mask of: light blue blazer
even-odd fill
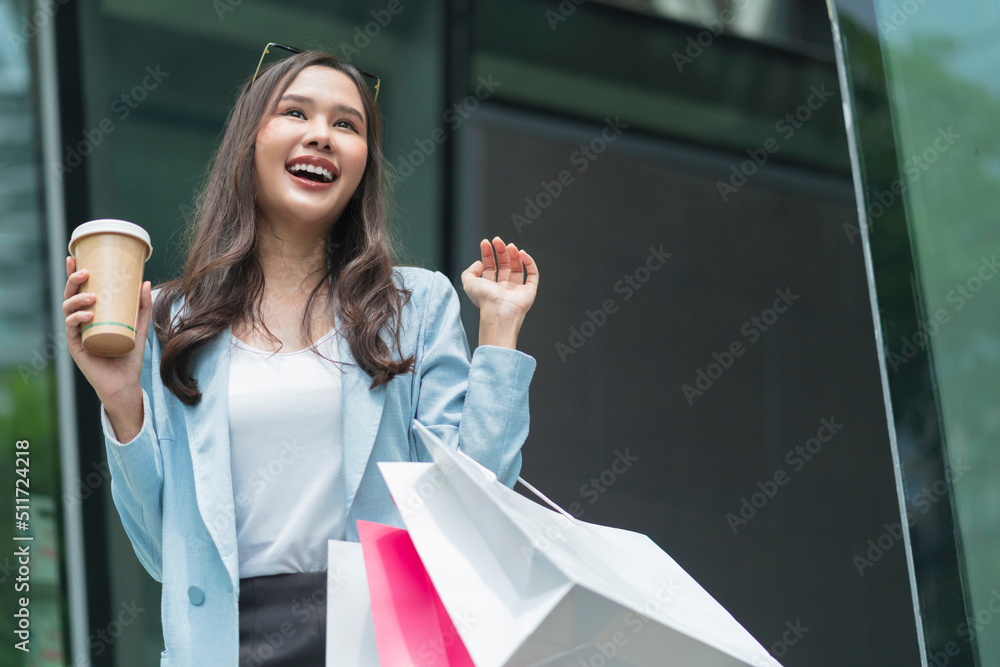
[[[160,383],[161,345],[149,326],[141,378],[145,415],[141,432],[126,445],[117,441],[101,406],[114,502],[139,561],[153,578],[162,583],[162,617],[165,644],[160,665],[237,667],[239,574],[227,407],[231,330],[227,330],[200,350],[190,366],[203,397],[196,406],[185,406]],[[493,346],[479,346],[471,356],[455,289],[442,273],[414,267],[396,267],[395,282],[414,291],[402,314],[401,357],[390,347],[397,360],[415,354],[415,370],[370,391],[371,378],[357,366],[348,345],[338,336],[340,360],[349,363],[342,376],[344,481],[348,540],[357,542],[357,519],[404,527],[375,463],[379,461],[427,461],[431,459],[410,429],[416,418],[447,443],[463,450],[512,487],[521,468],[521,449],[529,430],[528,390],[536,361],[524,352]],[[171,309],[176,315],[181,300]]]

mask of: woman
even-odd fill
[[[64,308],[70,352],[101,400],[114,501],[139,560],[163,587],[164,665],[323,665],[325,618],[316,591],[325,592],[327,539],[357,540],[357,519],[403,526],[375,463],[430,459],[409,428],[414,417],[513,486],[521,465],[520,448],[528,432],[528,388],[536,361],[515,348],[517,334],[535,295],[539,271],[529,254],[497,239],[480,243],[481,257],[462,274],[463,288],[480,311],[479,345],[471,359],[454,288],[440,272],[393,266],[387,229],[381,119],[371,92],[357,69],[321,52],[305,52],[275,63],[245,85],[231,114],[200,202],[184,274],[153,292],[148,281],[142,286],[136,348],[126,357],[104,359],[84,352],[79,331],[90,321],[95,295],[78,291],[87,274],[68,257]]]

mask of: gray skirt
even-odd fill
[[[239,667],[325,667],[327,572],[308,572],[244,578],[240,580],[239,607]]]

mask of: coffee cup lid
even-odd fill
[[[68,247],[69,253],[75,257],[72,246],[82,237],[100,233],[118,233],[133,236],[143,241],[147,247],[145,261],[150,258],[152,250],[151,241],[148,233],[141,227],[133,223],[121,220],[111,219],[98,219],[81,224],[73,232]]]

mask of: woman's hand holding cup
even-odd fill
[[[63,310],[66,317],[66,334],[70,353],[80,370],[94,388],[110,417],[118,440],[124,443],[134,438],[141,429],[143,418],[142,392],[140,381],[146,337],[152,308],[151,285],[149,281],[142,283],[136,332],[136,345],[127,355],[116,357],[105,357],[93,355],[85,350],[82,343],[81,328],[92,320],[94,312],[83,309],[96,303],[97,294],[89,292],[79,292],[80,286],[88,277],[88,270],[76,270],[76,259],[70,256],[66,263],[68,277],[64,294]]]
[[[70,255],[66,261],[67,280],[63,303],[68,348],[72,357],[97,394],[109,416],[119,442],[128,443],[140,432],[144,418],[142,392],[140,381],[146,338],[152,309],[151,282],[142,281],[143,265],[152,250],[145,230],[126,221],[101,220],[88,223],[76,229],[69,245]]]

